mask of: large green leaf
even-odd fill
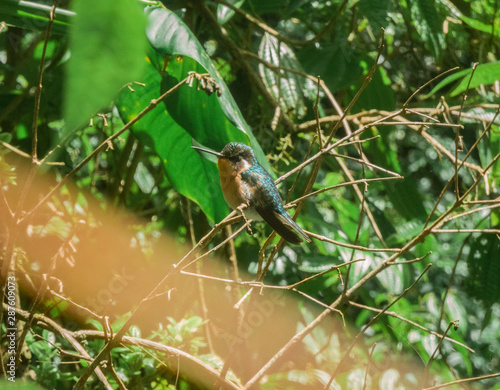
[[[212,220],[219,221],[227,215],[228,209],[221,192],[217,168],[211,161],[200,157],[198,153],[192,149],[192,136],[180,125],[173,118],[166,109],[170,100],[183,101],[179,96],[168,96],[167,101],[160,104],[133,126],[133,131],[142,143],[156,151],[161,158],[169,179],[179,192],[188,198],[198,203],[206,215]],[[127,122],[135,118],[139,112],[149,104],[151,100],[160,96],[163,91],[162,76],[150,61],[143,79],[144,87],[138,86],[134,87],[135,92],[125,89],[116,102],[123,120]],[[202,100],[216,99],[215,96],[208,98],[204,92],[186,86],[182,88],[191,90]],[[172,62],[174,68],[183,66],[178,64],[190,59],[185,58]],[[154,52],[151,58],[154,63]]]
[[[464,15],[460,15],[459,18],[465,23],[471,27],[475,29],[489,34],[493,34],[497,37],[500,33],[500,24],[498,23],[498,19],[495,20],[495,24],[494,26],[482,22],[473,18],[468,17]]]
[[[152,7],[146,10],[148,18],[147,36],[156,53],[149,57],[157,75],[149,81],[147,88],[151,88],[153,92],[143,99],[124,91],[130,101],[119,100],[124,107],[121,111],[132,115],[126,116],[125,120],[129,120],[148,104],[151,99],[157,97],[186,78],[190,72],[207,73],[217,82],[221,91],[220,98],[215,94],[208,95],[203,91],[196,88],[197,82],[193,82],[193,89],[185,85],[167,98],[161,105],[161,111],[155,110],[154,121],[147,120],[148,127],[142,119],[138,128],[142,131],[141,138],[150,137],[149,143],[158,153],[164,162],[168,176],[179,192],[198,203],[202,209],[211,220],[220,221],[227,213],[227,207],[223,199],[220,189],[217,169],[213,160],[202,157],[190,148],[194,140],[199,143],[215,150],[221,150],[227,143],[235,141],[250,144],[261,164],[272,174],[272,171],[266,158],[219,73],[197,39],[177,15],[164,8]]]
[[[474,15],[475,17],[470,17],[465,15],[451,2],[442,2],[451,12],[453,14],[462,21],[469,26],[479,31],[480,31],[497,36],[500,34],[500,19],[497,17],[495,17],[495,13],[490,8],[490,12],[488,12],[488,8],[487,1],[483,6],[483,11],[480,15]],[[483,22],[477,18],[477,16],[480,16],[488,20],[488,15],[492,19],[486,23]],[[493,8],[493,3],[489,6]]]
[[[189,125],[186,129],[198,142],[217,150],[221,150],[225,143],[233,141],[241,141],[251,145],[254,150],[259,161],[271,173],[270,167],[259,145],[255,139],[250,128],[245,121],[227,86],[202,46],[190,30],[176,14],[166,9],[157,7],[149,7],[147,11],[148,19],[147,36],[153,48],[162,54],[167,56],[182,55],[193,59],[202,67],[191,65],[191,70],[187,64],[183,65],[183,74],[176,77],[183,77],[190,70],[207,72],[215,79],[221,90],[221,95],[218,99],[218,103],[214,102],[210,109],[199,105],[190,105],[192,101],[190,97],[195,91],[184,90],[180,98],[186,97],[186,101],[178,100],[176,111],[171,113],[175,120],[183,122],[182,126]],[[214,119],[218,117],[223,114],[228,120],[226,127],[217,127],[212,124]],[[188,119],[194,115],[201,119],[195,122]],[[224,143],[219,142],[222,138]]]
[[[500,61],[483,64],[477,66],[471,81],[470,76],[472,68],[463,70],[447,77],[437,84],[427,96],[430,96],[454,81],[461,79],[455,88],[451,91],[450,95],[455,96],[465,91],[468,85],[470,89],[474,88],[480,85],[490,85],[500,80]],[[468,84],[470,79],[470,85]]]
[[[66,132],[71,131],[90,119],[100,109],[109,105],[124,84],[136,80],[140,75],[144,64],[145,46],[144,30],[145,26],[144,18],[135,0],[75,0],[74,5],[75,16],[74,23],[71,27],[70,44],[71,58],[68,63],[65,96],[65,112]]]
[[[194,88],[181,88],[165,101],[167,111],[177,123],[199,143],[210,146],[216,150],[221,150],[226,143],[233,141],[248,143],[249,139],[248,135],[234,126],[224,114],[216,94],[208,95],[203,91],[196,88],[197,82],[193,83]],[[187,77],[190,70],[199,73],[204,73],[205,69],[196,61],[188,57],[177,57],[169,59],[167,68],[162,81],[162,92],[166,91],[174,86]]]

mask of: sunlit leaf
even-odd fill
[[[99,110],[109,105],[119,91],[125,84],[136,80],[140,75],[144,64],[145,46],[144,30],[145,24],[144,17],[135,0],[111,0],[107,1],[93,0],[75,0],[74,5],[75,16],[70,35],[70,47],[71,57],[68,63],[66,76],[67,80],[65,94],[65,111],[66,132],[69,132],[88,121]]]

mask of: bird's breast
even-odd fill
[[[218,163],[219,172],[222,192],[226,201],[232,208],[236,208],[243,203],[249,205],[251,195],[251,190],[246,182],[241,177],[241,172],[249,168],[243,166],[239,167],[228,159],[223,158],[219,158]]]

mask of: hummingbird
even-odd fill
[[[244,212],[249,219],[264,220],[284,239],[293,244],[298,244],[304,240],[311,242],[310,238],[285,211],[279,192],[273,180],[269,174],[259,163],[251,147],[243,143],[230,142],[219,153],[208,149],[192,146],[196,150],[217,156],[221,187],[225,200],[231,208],[242,211],[241,206],[246,205]]]

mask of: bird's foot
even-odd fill
[[[246,232],[247,230],[247,234],[252,235],[253,235],[253,232],[250,225],[251,221],[248,220],[243,210],[243,209],[248,206],[245,204],[243,204],[239,206],[238,205],[237,209],[240,214],[241,214],[244,220],[247,225]]]

